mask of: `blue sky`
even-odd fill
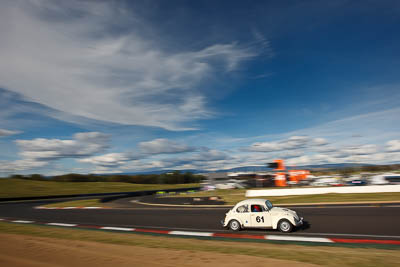
[[[0,3],[0,163],[0,175],[39,173],[50,175],[66,173],[103,173],[136,172],[169,169],[190,169],[213,170],[252,165],[262,165],[276,158],[283,158],[291,166],[313,164],[353,162],[383,164],[400,162],[400,33],[400,3],[396,1],[255,1],[251,4],[240,1],[109,1],[6,1]]]

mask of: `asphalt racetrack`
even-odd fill
[[[228,233],[232,231],[221,228],[220,222],[229,208],[225,207],[216,208],[168,207],[163,207],[143,205],[131,202],[132,199],[126,199],[125,202],[129,203],[129,208],[101,209],[90,210],[76,209],[72,210],[64,209],[56,210],[34,209],[35,206],[62,201],[60,200],[51,200],[24,202],[0,203],[0,218],[18,220],[30,220],[40,222],[52,222],[120,227],[137,227],[153,229],[224,232]],[[294,210],[308,222],[309,226],[284,235],[292,235],[349,238],[367,238],[400,240],[400,204],[384,205],[342,206],[288,207]],[[281,234],[275,230],[247,230],[238,232],[242,234]]]

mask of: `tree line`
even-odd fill
[[[21,179],[41,181],[73,182],[121,182],[139,184],[178,184],[197,183],[206,178],[201,175],[197,175],[190,172],[182,173],[178,171],[175,171],[170,173],[156,174],[118,175],[120,174],[110,175],[80,174],[73,173],[49,177],[44,176],[39,174],[25,175],[13,175],[8,178],[15,179]]]

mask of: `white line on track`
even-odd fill
[[[125,227],[129,229],[141,228],[146,229],[167,229],[174,230],[200,231],[198,232],[206,231],[211,232],[209,231],[216,232],[227,232],[227,230],[220,229],[222,230],[214,229],[205,229],[187,228],[173,227],[159,226],[155,226],[135,225],[125,225],[121,224],[117,226],[108,225],[110,226],[99,226],[99,228],[103,227],[118,228],[120,227],[125,228]],[[85,222],[80,222],[74,221],[76,222],[71,222],[78,225],[85,225],[89,223]]]
[[[224,209],[222,210],[227,210],[230,208],[224,207],[215,208],[205,207],[200,207],[196,208],[188,207],[179,207],[181,208],[175,207],[170,208],[168,207],[160,207],[160,209],[165,210],[176,210],[180,211],[195,210],[195,211],[202,210],[217,210]],[[155,208],[111,208],[114,210],[155,210]]]
[[[189,232],[193,231],[197,231],[201,232],[204,231],[221,232],[228,232],[225,230],[218,230],[202,229],[190,228],[172,227],[153,226],[134,225],[128,225],[130,226],[138,228],[151,229],[164,229],[177,230],[181,230],[185,231],[186,230]]]
[[[101,227],[98,229],[107,230],[123,231],[135,231],[135,228],[131,228],[115,227]]]
[[[336,209],[341,208],[339,209],[346,208],[346,209],[353,208],[383,208],[396,207],[396,208],[400,207],[400,206],[378,206],[374,205],[376,206],[331,206],[315,207],[297,206],[287,206],[293,209]]]
[[[332,233],[312,233],[302,232],[300,233],[291,233],[290,236],[302,236],[306,235],[313,236],[311,235],[320,236],[333,236],[354,237],[366,237],[385,238],[393,238],[400,239],[400,236],[386,235],[376,235],[358,234],[354,234]],[[169,229],[178,231],[181,230],[185,231],[186,230],[189,232],[194,231],[196,231],[203,232],[201,231],[226,233],[230,231],[225,230],[213,229],[206,229],[188,228],[170,227],[150,226],[146,226],[130,225],[137,228],[158,229]],[[262,234],[264,233],[262,232],[254,232],[255,235]],[[281,234],[284,235],[288,235],[286,234]]]
[[[299,235],[304,236],[304,235],[311,236],[332,236],[353,237],[362,237],[385,238],[391,238],[400,239],[400,236],[392,235],[379,235],[357,234],[331,233],[314,233],[302,232],[298,234],[296,233],[291,233],[290,236],[295,236]],[[180,230],[184,231],[187,230],[188,232],[197,231],[204,233],[203,231],[207,231],[206,233],[210,232],[220,232],[225,233],[230,231],[219,229],[206,229],[188,228],[170,227],[154,226],[132,225],[128,226],[139,228],[156,229],[169,229],[178,231]],[[99,229],[110,230],[129,231],[133,231],[136,229],[134,228],[114,227],[111,226],[107,227],[99,227]],[[10,222],[23,223],[34,223],[34,221],[17,220]],[[81,225],[85,225],[85,223],[77,222],[73,224]],[[261,232],[254,232],[254,234],[264,234]],[[6,219],[0,219],[0,220],[4,221]]]
[[[56,226],[70,227],[74,227],[78,225],[77,224],[73,224],[61,223],[48,223],[45,225]]]
[[[393,238],[400,239],[400,236],[384,235],[376,235],[358,234],[349,234],[331,233],[301,233],[301,235],[311,235],[328,236],[340,236],[357,237],[367,237],[384,238]]]
[[[311,235],[320,236],[329,236],[360,237],[366,237],[387,238],[393,238],[400,239],[400,236],[382,235],[376,235],[358,234],[354,234],[332,233],[314,233],[303,232],[299,233],[292,233],[289,235],[294,236],[300,235],[301,236],[306,235],[313,236]],[[180,231],[179,230],[191,232],[193,231],[206,232],[213,232],[228,233],[229,231],[221,229],[201,229],[193,228],[173,227],[153,226],[133,225],[128,225],[131,227],[149,229],[168,229],[176,231]],[[265,232],[251,232],[256,235],[263,234],[265,234]],[[86,223],[76,223],[84,225]],[[117,227],[110,227],[113,228],[119,228]],[[123,226],[125,225],[121,225],[121,227]]]
[[[199,236],[208,237],[213,236],[213,233],[203,232],[197,232],[181,231],[172,231],[170,232],[168,233],[172,235],[177,235],[194,236]]]
[[[327,238],[310,237],[294,236],[273,235],[267,235],[266,234],[265,239],[270,240],[290,241],[295,241],[314,242],[329,243],[333,243],[333,241]]]
[[[285,208],[300,209],[337,209],[344,208],[348,209],[355,208],[399,208],[400,206],[396,205],[386,205],[379,204],[375,205],[369,206],[362,205],[364,206],[331,206],[327,205],[319,207],[317,206],[281,206]],[[215,210],[228,209],[232,208],[232,206],[228,207],[192,207],[188,206],[176,207],[169,207],[161,206],[160,209],[165,210],[200,210],[198,209],[205,210]],[[154,208],[148,208],[142,207],[144,208],[112,208],[115,210],[121,209],[124,210],[154,210]]]

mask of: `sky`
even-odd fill
[[[154,171],[191,169],[213,171],[245,166],[263,166],[275,159],[284,159],[288,166],[342,163],[392,164],[400,161],[400,1],[395,1],[195,1],[163,0],[133,1],[85,1],[3,0],[0,6],[0,175],[29,174],[57,175],[67,173],[134,173]]]

